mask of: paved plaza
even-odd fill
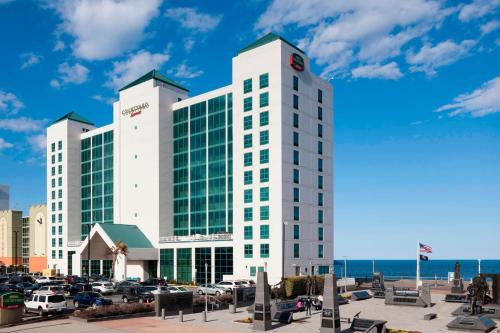
[[[108,321],[89,324],[71,319],[56,320],[39,323],[0,329],[0,333],[13,332],[53,333],[60,332],[77,333],[90,332],[94,333],[123,332],[143,333],[148,332],[157,333],[161,332],[176,333],[223,333],[254,332],[251,324],[236,323],[236,320],[248,318],[248,313],[242,309],[236,314],[230,314],[228,310],[217,311],[209,313],[207,323],[202,322],[202,313],[184,315],[184,323],[179,323],[177,317],[169,317],[164,321],[159,318],[151,317]],[[386,306],[383,299],[372,299],[354,302],[340,306],[341,318],[351,318],[357,313],[361,311],[361,318],[383,319],[388,321],[388,327],[394,329],[417,330],[424,333],[447,332],[446,324],[452,320],[451,312],[460,305],[443,302],[444,294],[434,294],[432,298],[435,305],[431,308],[422,308],[406,306]],[[293,333],[298,332],[319,332],[320,313],[315,311],[310,319],[302,312],[294,315],[295,321],[291,324],[274,328],[271,332]],[[431,321],[426,321],[422,318],[428,313],[438,313],[438,318]],[[344,321],[342,328],[348,328],[348,324]]]

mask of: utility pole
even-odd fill
[[[204,321],[207,321],[208,305],[208,263],[209,262],[205,261],[205,312]]]
[[[17,262],[18,252],[18,235],[19,231],[13,231],[14,236],[15,238],[14,242],[15,246],[15,270],[17,273],[18,260]]]

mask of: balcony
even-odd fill
[[[219,233],[217,234],[209,234],[207,235],[197,234],[189,236],[172,236],[160,237],[159,243],[172,243],[181,242],[214,241],[229,241],[233,240],[233,235],[229,233]]]

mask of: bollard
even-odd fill
[[[207,322],[207,312],[205,311],[203,311],[203,321],[206,322]]]
[[[179,312],[179,322],[183,322],[183,312],[181,309]]]
[[[161,314],[162,320],[165,320],[165,310],[163,307],[161,310]]]
[[[236,308],[235,304],[229,304],[229,312],[234,314],[235,312],[236,314]]]

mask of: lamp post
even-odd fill
[[[289,224],[288,223],[287,221],[283,221],[282,226],[282,269],[281,280],[283,281],[285,274],[285,230],[285,226]],[[266,270],[267,272],[267,268],[266,266]]]
[[[372,258],[372,276],[375,272],[375,258]]]
[[[17,268],[18,264],[17,260],[18,254],[18,235],[19,231],[13,231],[14,237],[15,237],[14,241],[15,245],[15,269],[17,273]]]
[[[206,322],[207,319],[208,305],[208,263],[209,262],[205,261],[205,298],[205,314],[204,318]]]
[[[481,259],[478,259],[478,275],[482,274],[481,273]]]
[[[347,290],[347,256],[343,256],[344,260],[344,291],[346,294]]]
[[[91,238],[92,224],[91,222],[88,236],[88,265],[87,278],[87,282],[90,282],[90,278],[91,262],[90,248],[91,246]]]

